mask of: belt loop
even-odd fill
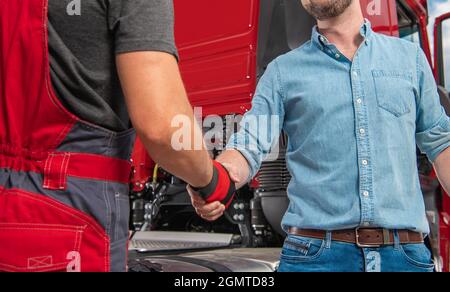
[[[65,190],[67,186],[67,174],[68,166],[70,158],[70,153],[50,153],[45,163],[43,173],[43,188],[49,190]]]
[[[399,250],[400,248],[400,240],[399,235],[397,230],[395,230],[393,231],[394,237],[394,248],[395,250]]]
[[[391,244],[390,231],[387,229],[383,229],[383,245],[387,245]]]
[[[331,231],[327,231],[326,234],[325,245],[326,243],[326,248],[329,249],[331,248],[332,237],[332,233]]]

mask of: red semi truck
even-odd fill
[[[161,169],[148,157],[141,143],[137,140],[133,157],[134,173],[132,180],[131,205],[131,228],[136,231],[130,247],[133,259],[145,257],[165,271],[270,271],[275,269],[284,234],[280,227],[281,218],[288,205],[286,190],[290,177],[285,165],[283,147],[287,144],[284,135],[280,139],[280,152],[277,159],[265,162],[256,178],[246,187],[238,192],[237,199],[224,217],[216,222],[208,223],[196,216],[185,190],[185,183]],[[180,55],[180,66],[189,97],[194,107],[202,107],[202,116],[214,114],[224,118],[235,117],[249,110],[258,79],[272,60],[278,56],[298,47],[310,38],[311,30],[315,22],[302,8],[299,0],[203,0],[189,1],[175,0],[176,39]],[[450,36],[450,32],[443,23],[450,17],[450,13],[438,18],[435,27],[434,61],[427,31],[428,17],[426,0],[361,0],[365,15],[372,23],[375,31],[420,43],[434,69],[439,86],[442,102],[449,114],[450,97],[445,88],[445,59],[442,41],[443,35]],[[428,243],[434,254],[438,270],[450,271],[450,198],[439,186],[432,167],[425,157],[418,153],[419,169],[432,233]],[[217,147],[211,155],[218,155],[230,132],[237,129],[237,118],[223,130],[223,138],[215,142]]]

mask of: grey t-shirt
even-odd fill
[[[130,122],[116,68],[115,60],[116,54],[135,51],[162,51],[177,56],[177,51],[174,43],[173,20],[173,0],[49,0],[49,48],[52,83],[58,97],[66,108],[73,113],[83,119],[111,130],[122,131],[130,128]]]

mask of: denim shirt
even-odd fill
[[[417,167],[416,144],[432,163],[450,144],[450,121],[440,103],[436,84],[431,69],[423,52],[417,44],[372,32],[370,22],[366,21],[360,30],[364,40],[351,62],[314,27],[311,40],[299,48],[279,57],[270,64],[259,82],[252,103],[252,108],[243,118],[240,131],[231,137],[227,149],[238,149],[248,161],[251,169],[251,177],[255,176],[263,160],[283,130],[288,135],[287,166],[292,177],[287,191],[290,200],[290,204],[282,224],[285,231],[289,225],[305,229],[336,230],[360,227],[379,227],[391,229],[407,229],[425,233],[429,232]],[[248,122],[256,116],[277,116],[279,123]]]

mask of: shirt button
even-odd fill
[[[353,74],[356,78],[358,75],[359,74],[355,71],[353,71]]]
[[[365,135],[366,132],[365,129],[361,128],[359,131],[361,135]]]
[[[362,160],[362,164],[366,166],[367,164],[368,166],[368,161],[366,160]]]
[[[359,98],[355,101],[359,104],[363,103],[362,102],[362,99]]]
[[[335,58],[338,59],[340,58],[340,54],[336,53],[338,54],[335,54]]]
[[[369,192],[368,191],[364,191],[363,194],[364,197],[368,197],[369,196]]]
[[[365,222],[364,221],[363,226],[367,227],[371,225],[370,224],[369,222]]]

